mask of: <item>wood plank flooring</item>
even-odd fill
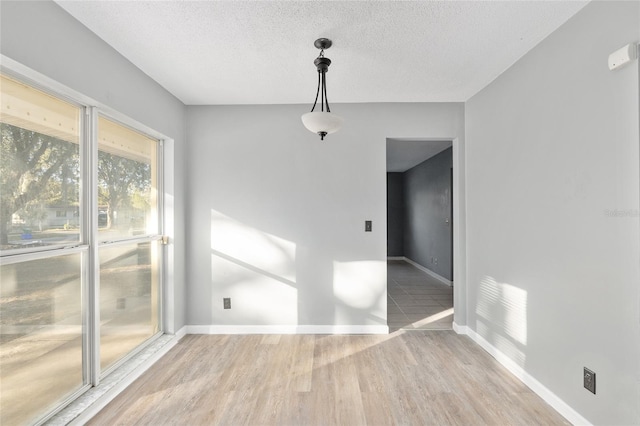
[[[187,335],[165,356],[92,419],[91,425],[322,425],[552,425],[569,423],[468,338],[449,331],[400,330],[385,336],[261,335]]]
[[[394,425],[556,425],[569,423],[466,336],[460,336],[451,331],[453,300],[452,289],[437,282],[422,271],[403,261],[390,261],[388,267],[388,323],[393,334],[382,336],[275,335],[221,336],[189,335],[148,371],[99,413],[89,424],[97,425]]]

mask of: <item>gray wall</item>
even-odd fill
[[[184,247],[184,200],[183,195],[185,162],[185,108],[183,104],[53,2],[49,1],[1,1],[0,6],[0,53],[70,88],[94,99],[174,139],[175,143],[167,160],[168,168],[174,171],[166,183],[171,190],[168,201],[173,205],[174,223],[170,224],[174,237],[170,249],[173,253],[175,262],[173,270],[175,309],[172,315],[177,329],[185,324]]]
[[[405,211],[404,188],[404,173],[400,172],[389,172],[387,175],[387,256],[394,257],[404,256],[404,219]]]
[[[452,148],[449,148],[408,170],[404,174],[405,219],[404,224],[404,256],[449,280],[453,280],[452,271],[452,207],[451,203],[452,189],[451,174],[452,164]]]
[[[639,61],[611,73],[607,67],[607,55],[628,43],[640,41],[640,2],[592,2],[466,104],[467,172],[468,325],[593,424],[640,424],[640,290],[639,163]],[[593,395],[581,387],[583,365],[597,373],[597,395]]]
[[[345,118],[345,128],[321,141],[303,127],[299,117],[306,111],[306,105],[238,106],[190,106],[187,110],[190,179],[188,191],[188,323],[195,325],[307,325],[386,326],[386,137],[426,138],[447,136],[459,138],[463,147],[464,113],[463,104],[334,104],[334,111]],[[222,297],[232,297],[232,310],[222,310]],[[364,220],[373,220],[373,232],[364,233]]]

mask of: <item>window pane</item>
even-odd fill
[[[158,288],[159,280],[158,267],[159,242],[144,242],[112,247],[103,247],[99,248],[100,266],[100,301],[101,341],[100,346],[101,366],[103,370],[127,354],[136,347],[159,331],[158,309],[159,293]]]
[[[64,399],[83,385],[81,289],[81,254],[69,255],[2,266],[0,270],[0,384],[0,424],[11,425],[29,423],[52,409]]]
[[[2,137],[0,148],[0,248],[3,252],[8,250],[80,241],[79,228],[79,134],[80,108],[2,75],[0,81],[0,130]]]
[[[98,182],[99,211],[98,216],[99,240],[104,241],[145,234],[158,234],[157,205],[157,173],[156,166],[158,142],[146,136],[100,116],[98,124],[98,147],[99,151]]]

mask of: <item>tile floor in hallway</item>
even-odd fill
[[[453,319],[453,288],[445,285],[411,264],[403,260],[388,260],[387,289],[387,315],[388,325],[391,333],[400,330],[451,330]]]

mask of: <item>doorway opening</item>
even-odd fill
[[[453,291],[454,252],[453,247],[453,204],[454,200],[453,167],[453,144],[451,140],[387,139],[386,146],[387,156],[387,317],[390,331],[405,330],[435,330],[452,329],[454,308]]]

